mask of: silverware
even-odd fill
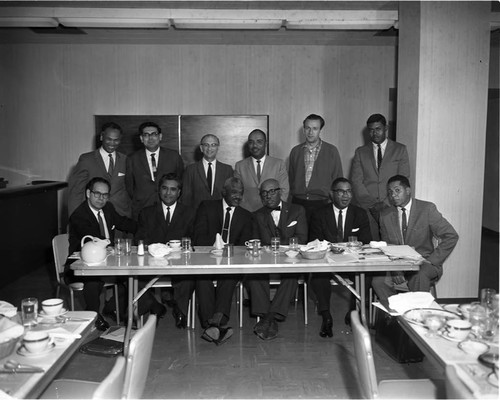
[[[30,365],[18,363],[17,361],[10,359],[4,365],[5,370],[0,370],[1,372],[6,373],[16,373],[25,372],[29,373],[44,372],[44,369],[42,368]]]

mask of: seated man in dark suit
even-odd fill
[[[432,281],[437,281],[443,273],[443,263],[456,246],[459,237],[452,225],[444,218],[433,203],[412,198],[412,192],[408,178],[402,175],[395,175],[388,180],[387,187],[388,198],[392,206],[383,210],[380,215],[381,239],[392,245],[406,244],[413,247],[425,260],[418,272],[395,272],[388,276],[384,274],[374,277],[372,281],[372,286],[383,305],[388,308],[388,297],[396,293],[393,284],[401,284],[406,281],[410,291],[420,291],[429,292]],[[438,245],[434,246],[433,238],[438,239]]]
[[[357,240],[365,244],[371,241],[370,225],[366,211],[358,207],[351,204],[352,196],[352,187],[350,181],[345,178],[337,178],[332,183],[329,196],[333,203],[314,211],[311,217],[309,229],[309,240],[325,240],[336,243],[341,242],[347,242],[349,236],[357,236]],[[320,332],[320,337],[333,337],[333,320],[330,311],[331,286],[330,281],[331,277],[331,273],[313,273],[311,281],[311,286],[316,295],[318,304],[318,313],[322,315],[323,320]]]
[[[196,214],[194,230],[194,245],[209,246],[214,244],[218,232],[225,242],[240,246],[250,239],[252,234],[252,214],[239,206],[243,196],[244,188],[240,178],[228,178],[225,183],[222,192],[223,198],[219,200],[206,200],[201,203]],[[226,275],[208,276],[204,275],[196,280],[196,292],[199,299],[199,314],[202,326],[205,330],[202,338],[220,344],[229,338],[232,334],[232,328],[222,328],[229,321],[232,298],[235,288],[240,276]],[[214,288],[213,279],[217,280],[217,287]]]
[[[179,203],[178,201],[182,188],[182,180],[174,173],[170,173],[162,176],[159,181],[158,186],[159,195],[161,202],[145,208],[140,212],[138,222],[138,230],[135,236],[136,240],[144,240],[145,244],[160,243],[165,243],[171,240],[176,239],[180,240],[183,237],[191,237],[195,212],[192,208]],[[195,286],[193,278],[176,276],[172,278],[172,283],[174,290],[174,301],[173,314],[177,328],[186,328],[187,324],[187,319],[186,317],[189,301]]]
[[[253,238],[260,238],[262,245],[270,245],[271,237],[280,237],[280,243],[287,245],[290,237],[297,237],[299,243],[305,244],[307,240],[307,223],[305,210],[302,206],[281,201],[281,192],[279,182],[274,179],[268,179],[261,184],[260,195],[263,207],[253,213]],[[254,331],[262,340],[270,340],[277,337],[278,329],[277,321],[284,321],[287,316],[290,302],[296,292],[298,275],[287,274],[280,277],[280,284],[271,303],[270,298],[269,275],[250,275],[247,282],[252,300],[251,305],[252,313],[263,318],[254,326]]]
[[[112,203],[108,202],[111,188],[110,183],[104,178],[96,177],[89,181],[85,189],[86,200],[77,207],[70,217],[69,222],[69,255],[81,250],[81,241],[84,236],[89,235],[103,239],[109,239],[113,245],[115,229],[132,233],[136,232],[136,223],[132,220],[117,213]],[[84,282],[84,288],[83,293],[87,309],[100,313],[100,295],[105,282],[117,282],[115,277],[75,277],[69,266],[74,260],[67,259],[64,279],[69,283],[76,281]],[[121,310],[126,310],[125,291],[119,296]],[[110,301],[105,306],[103,312],[108,313],[113,312],[114,301]],[[110,325],[100,316],[97,325],[105,329]]]

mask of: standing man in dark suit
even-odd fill
[[[113,122],[109,122],[102,125],[100,139],[102,144],[100,148],[94,151],[82,154],[68,179],[68,215],[71,215],[76,208],[86,199],[86,186],[90,179],[94,177],[100,177],[109,181],[111,185],[111,190],[109,200],[114,206],[118,213],[131,218],[131,202],[125,186],[126,162],[126,155],[116,151],[121,142],[122,130],[120,126]]]
[[[351,177],[354,194],[354,203],[368,211],[373,240],[378,240],[380,236],[378,223],[380,212],[391,205],[387,196],[387,180],[394,175],[402,175],[410,179],[410,169],[408,153],[405,145],[393,141],[387,137],[389,128],[385,117],[380,114],[372,114],[367,121],[367,128],[372,142],[356,149],[352,164]]]
[[[139,130],[140,139],[146,149],[139,150],[130,156],[127,160],[126,187],[129,194],[132,200],[132,215],[136,220],[141,209],[158,201],[157,187],[159,178],[165,174],[170,173],[176,173],[177,176],[182,177],[184,168],[182,159],[176,151],[160,147],[160,143],[162,139],[162,135],[160,127],[155,122],[146,122],[140,125]]]
[[[443,263],[455,247],[459,237],[452,225],[444,218],[433,203],[412,198],[412,193],[409,181],[405,176],[397,175],[389,179],[387,185],[387,193],[392,207],[383,210],[380,217],[381,238],[389,244],[397,245],[406,244],[413,247],[425,260],[418,272],[393,272],[390,277],[385,274],[373,278],[372,286],[383,305],[388,308],[388,297],[396,293],[393,287],[394,284],[401,284],[406,281],[410,291],[420,291],[429,292],[431,284],[439,279],[443,272]],[[433,239],[437,239],[437,246],[434,245]]]
[[[117,213],[112,203],[108,202],[111,191],[111,187],[108,181],[99,177],[91,179],[87,184],[85,192],[86,200],[79,205],[69,218],[69,255],[81,250],[81,241],[84,236],[89,235],[103,239],[109,239],[112,245],[114,241],[115,229],[132,233],[136,232],[136,222]],[[116,277],[81,277],[75,278],[70,266],[73,261],[68,259],[66,263],[65,274],[65,280],[69,283],[76,281],[84,282],[84,288],[83,293],[87,309],[100,313],[100,295],[105,282],[112,283],[117,283]],[[123,290],[119,298],[121,310],[126,310],[125,291]],[[97,326],[101,326],[104,331],[110,325],[100,316]],[[105,306],[103,312],[112,313],[114,302],[109,301]]]
[[[187,166],[183,176],[183,192],[180,201],[184,204],[196,210],[201,201],[206,200],[218,200],[222,198],[222,190],[225,180],[233,176],[233,168],[229,165],[216,160],[220,142],[217,136],[210,134],[202,136],[200,143],[200,149],[203,155],[202,160]]]
[[[305,137],[305,142],[296,146],[291,150],[289,158],[289,173],[290,191],[292,198],[292,203],[303,205],[306,211],[306,215],[309,222],[312,212],[316,209],[324,205],[328,202],[331,183],[337,178],[343,176],[341,161],[337,147],[322,140],[320,136],[325,125],[324,119],[320,115],[310,114],[303,122],[303,130]]]
[[[262,245],[270,245],[271,237],[279,235],[281,244],[289,244],[289,237],[297,237],[299,243],[305,244],[307,240],[307,222],[304,209],[301,205],[290,204],[281,200],[280,186],[278,181],[274,179],[268,179],[261,183],[260,194],[263,207],[253,213],[253,238],[260,238]],[[270,340],[276,338],[278,333],[278,326],[277,321],[284,321],[287,316],[290,302],[297,288],[298,275],[292,274],[285,274],[280,277],[280,283],[272,301],[270,301],[269,274],[261,276],[252,274],[246,282],[250,289],[252,314],[262,317],[254,327],[254,331],[262,340]]]
[[[237,162],[235,166],[235,177],[240,178],[243,183],[245,190],[241,206],[251,212],[253,212],[262,207],[259,191],[261,182],[267,179],[276,179],[279,183],[281,190],[281,198],[284,202],[288,199],[289,187],[288,176],[285,163],[283,160],[266,155],[267,141],[265,133],[259,129],[255,129],[249,134],[247,143],[249,151],[251,155],[243,160]]]
[[[182,183],[179,177],[172,173],[161,176],[159,181],[158,191],[161,202],[145,208],[140,212],[138,222],[138,229],[135,238],[138,240],[144,240],[145,244],[160,243],[166,243],[171,240],[175,239],[179,240],[183,237],[191,237],[195,213],[192,208],[179,203],[178,201],[182,188]],[[194,280],[190,277],[177,276],[172,278],[172,283],[174,291],[174,300],[173,314],[177,328],[186,328],[187,324],[187,313],[189,301],[195,286]]]
[[[210,246],[215,242],[217,233],[221,234],[223,240],[227,243],[231,243],[238,246],[244,245],[245,241],[251,239],[252,229],[252,216],[250,212],[239,206],[243,196],[244,188],[240,179],[234,177],[226,180],[222,192],[223,198],[219,200],[206,200],[201,203],[196,214],[194,232],[194,245]],[[240,277],[232,275],[225,275],[209,276],[203,275],[196,280],[196,292],[199,299],[199,315],[202,326],[205,330],[202,337],[217,344],[224,343],[232,334],[232,329],[224,326],[229,321],[232,298],[237,283]],[[213,279],[217,279],[217,287],[214,288]]]
[[[347,242],[349,236],[357,236],[358,240],[365,244],[371,241],[370,227],[366,211],[358,207],[351,204],[352,196],[352,189],[350,181],[345,178],[337,178],[332,184],[330,193],[330,197],[333,203],[317,210],[311,216],[309,236],[310,240],[326,240],[334,243],[343,242]],[[313,273],[311,281],[311,286],[316,295],[318,303],[318,311],[321,315],[323,320],[320,332],[320,337],[333,337],[333,320],[330,311],[331,286],[330,281],[331,277],[331,273]]]

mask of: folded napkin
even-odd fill
[[[24,333],[24,327],[21,325],[12,321],[8,318],[0,317],[0,343],[5,342],[13,338],[16,338],[20,336]]]
[[[381,247],[381,249],[386,255],[390,257],[410,260],[415,261],[420,261],[424,259],[415,249],[410,246],[406,245],[390,245],[385,247]]]
[[[377,248],[386,247],[387,245],[388,244],[384,241],[370,241],[369,246],[372,248]]]
[[[165,244],[159,243],[153,243],[155,244],[150,244],[148,247],[148,252],[154,257],[163,257],[171,252],[172,250],[170,247]]]
[[[50,337],[54,338],[55,339],[76,339],[81,338],[81,335],[76,333],[70,332],[62,327],[58,327],[47,331]]]
[[[390,296],[388,299],[390,308],[397,311],[398,313],[402,314],[408,310],[418,308],[429,308],[434,301],[434,297],[428,292],[408,292]]]
[[[330,245],[330,244],[327,240],[320,241],[317,239],[315,240],[310,242],[306,245],[299,248],[302,252],[303,251],[311,252],[328,250]]]
[[[10,318],[14,317],[17,313],[17,308],[11,304],[7,302],[3,301],[0,301],[0,315],[3,315],[9,318]]]
[[[219,250],[223,249],[224,245],[226,244],[223,240],[220,234],[221,233],[217,233],[216,235],[216,239],[213,246],[215,249]]]

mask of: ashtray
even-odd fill
[[[338,246],[331,244],[331,251],[335,254],[340,254],[344,252],[346,248]]]

